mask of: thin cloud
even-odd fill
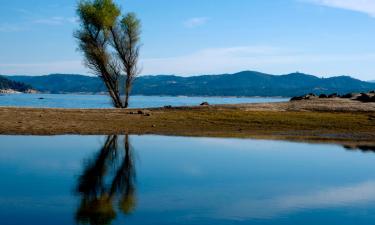
[[[0,32],[6,33],[13,32],[17,32],[22,31],[25,29],[16,24],[2,23],[4,24],[0,24]]]
[[[266,218],[270,219],[281,215],[291,213],[305,209],[319,209],[332,208],[346,206],[362,205],[375,201],[375,181],[369,181],[348,186],[339,187],[335,187],[311,193],[296,195],[289,195],[276,197],[268,199],[257,200],[251,199],[242,199],[242,201],[237,201],[232,204],[227,204],[224,209],[220,209],[217,213],[218,217],[225,218],[250,219],[262,219]]]
[[[77,18],[73,17],[65,18],[67,17],[50,17],[52,18],[49,18],[34,20],[33,23],[40,24],[55,26],[63,25],[67,23],[75,23],[77,22]]]
[[[189,19],[184,22],[184,26],[188,28],[193,28],[201,26],[205,24],[209,21],[209,18],[207,17],[194,17]]]
[[[288,49],[270,46],[241,46],[237,47],[219,48],[203,49],[189,54],[174,57],[158,58],[147,58],[142,60],[143,70],[143,74],[167,74],[188,75],[215,74],[230,73],[245,70],[255,70],[268,73],[279,74],[287,73],[295,71],[300,71],[321,76],[340,75],[349,75],[363,79],[370,79],[373,75],[368,73],[368,69],[372,67],[373,62],[375,59],[375,54],[371,53],[366,53],[356,54],[352,53],[344,54],[331,53],[323,54],[314,54],[292,49]]]
[[[309,2],[320,5],[330,7],[337,8],[354,11],[367,14],[372,17],[375,17],[375,0],[306,0]]]
[[[356,53],[339,54],[335,53],[319,54],[306,53],[306,52],[297,50],[271,46],[237,46],[239,47],[217,48],[203,49],[189,54],[174,57],[156,58],[141,58],[141,65],[143,69],[142,74],[146,75],[161,74],[173,74],[185,76],[192,75],[231,73],[246,70],[252,70],[274,74],[284,74],[296,71],[306,72],[305,73],[327,77],[334,75],[349,75],[364,80],[373,80],[373,74],[369,72],[372,67],[375,60],[375,53]],[[74,61],[56,61],[52,62],[3,64],[0,63],[0,74],[27,74],[36,75],[54,73],[79,73],[88,74],[89,70],[84,66],[81,60]]]

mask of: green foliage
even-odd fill
[[[134,43],[139,42],[140,38],[141,28],[141,23],[139,19],[137,18],[135,13],[129,13],[121,19],[121,24],[122,30],[123,30],[128,34],[128,38],[127,41],[133,41]]]
[[[118,6],[114,4],[112,0],[93,0],[95,1],[87,0],[83,0],[79,2],[79,3],[77,12],[84,26],[92,25],[99,29],[107,29],[113,26],[115,22],[120,14],[120,10]]]

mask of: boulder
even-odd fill
[[[362,102],[370,102],[372,101],[372,97],[369,95],[365,93],[360,93],[362,94],[355,99]]]
[[[138,112],[136,112],[140,115],[149,116],[151,115],[151,112],[148,110],[138,110]]]
[[[199,105],[202,106],[208,106],[211,105],[207,102],[203,102]]]
[[[319,98],[327,98],[329,97],[325,94],[321,94],[320,96],[319,94]]]
[[[293,97],[289,100],[292,101],[299,101],[305,99],[301,96],[295,96],[297,97]]]
[[[356,95],[352,93],[348,93],[346,94],[341,96],[341,98],[352,98]]]
[[[314,95],[316,94],[311,93],[303,96],[300,96],[292,97],[290,101],[295,101],[304,100],[308,100],[317,98],[319,96]]]
[[[336,98],[340,96],[336,93],[334,93],[329,95],[328,94],[328,98]]]
[[[317,96],[315,94],[311,93],[302,97],[304,98],[302,99],[307,99],[305,100],[317,98]]]

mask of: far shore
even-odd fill
[[[290,96],[230,96],[222,95],[224,96],[216,95],[146,95],[139,94],[135,95],[132,95],[132,97],[138,96],[145,97],[167,97],[196,98],[248,98],[260,98],[260,99],[264,98],[269,99],[289,99],[292,97]],[[10,95],[17,94],[38,95],[92,95],[105,96],[109,94],[106,92],[92,92],[94,93],[88,92],[63,92],[59,93],[39,92],[38,91],[32,92],[19,92],[14,90],[8,89],[6,90],[0,89],[0,94]]]
[[[7,135],[63,135],[67,134],[86,135],[129,134],[141,135],[146,134],[186,136],[252,138],[336,143],[351,146],[371,146],[375,149],[375,103],[363,103],[346,99],[317,99],[292,102],[243,104],[190,107],[177,107],[141,109],[48,109],[5,107],[0,107],[0,134]]]

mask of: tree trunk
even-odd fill
[[[127,71],[127,75],[128,74],[126,78],[125,89],[125,95],[124,108],[128,108],[129,104],[129,100],[131,91],[132,79],[131,72],[129,71]]]

